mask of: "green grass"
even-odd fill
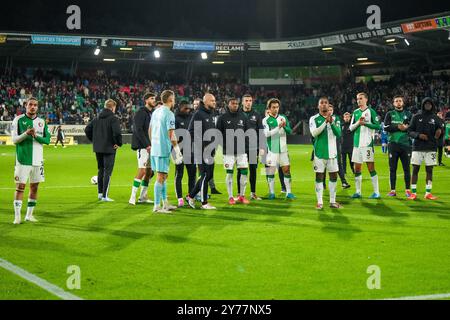
[[[0,257],[66,290],[67,266],[78,265],[82,273],[81,289],[71,292],[85,299],[374,299],[450,292],[450,190],[449,168],[435,168],[434,192],[441,200],[427,203],[422,197],[414,204],[405,200],[401,191],[399,199],[388,199],[388,158],[377,150],[377,167],[383,199],[379,201],[366,199],[372,190],[368,172],[364,172],[363,192],[366,198],[355,202],[349,199],[354,189],[343,191],[339,187],[338,200],[346,207],[339,212],[326,208],[322,214],[315,210],[314,176],[309,159],[311,146],[290,146],[293,167],[293,188],[299,199],[290,203],[280,199],[231,208],[226,205],[226,196],[215,196],[211,202],[219,208],[215,213],[184,208],[169,216],[151,214],[151,205],[131,207],[127,204],[136,167],[135,155],[127,145],[118,154],[110,194],[116,203],[97,203],[96,187],[90,185],[90,177],[96,174],[96,165],[90,146],[78,146],[65,149],[45,148],[47,182],[42,185],[35,214],[40,223],[13,226],[13,181],[14,147],[0,147]],[[0,299],[53,299],[52,295],[0,268]],[[367,290],[367,267],[374,264],[381,268],[381,290]],[[215,172],[220,191],[225,191],[223,167],[218,166]],[[263,195],[268,194],[264,177],[258,176],[258,192]],[[169,179],[169,191],[174,204],[173,169]],[[424,191],[424,177],[421,171],[419,193]],[[399,192],[404,183],[399,175]]]

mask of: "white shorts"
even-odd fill
[[[270,150],[267,154],[266,161],[266,165],[270,167],[282,167],[289,166],[290,164],[289,154],[287,152],[281,153],[272,153]]]
[[[316,157],[314,157],[313,165],[314,167],[314,171],[317,173],[324,173],[326,169],[329,173],[335,173],[339,171],[338,163],[337,158],[331,159],[320,159]]]
[[[353,150],[352,158],[352,162],[360,164],[370,162],[374,162],[374,148],[372,147],[354,147]]]
[[[412,165],[416,165],[421,166],[424,162],[425,166],[436,166],[437,164],[437,152],[426,152],[414,151],[412,152],[411,163]]]
[[[145,149],[138,149],[137,152],[138,168],[140,169],[144,169],[151,168],[150,156],[147,150]]]
[[[16,164],[15,169],[14,175],[15,179],[14,183],[26,184],[29,180],[32,184],[44,182],[45,181],[45,177],[44,166],[30,166],[18,164]]]
[[[223,159],[224,167],[227,170],[233,170],[236,163],[237,168],[240,169],[245,169],[249,167],[248,158],[247,154],[242,154],[237,156],[231,155],[223,155]]]

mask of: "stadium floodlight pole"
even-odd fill
[[[99,55],[101,51],[99,47],[97,47],[94,52],[94,55],[97,56]]]

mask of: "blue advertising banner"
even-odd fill
[[[201,51],[215,51],[215,43],[213,42],[209,42],[189,41],[174,41],[173,48],[173,49],[178,50],[182,50]]]
[[[32,43],[32,44],[53,45],[79,46],[81,46],[81,37],[73,36],[63,36],[43,35],[32,35],[31,39]]]

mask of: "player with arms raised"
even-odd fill
[[[37,117],[38,106],[38,102],[36,98],[29,98],[26,105],[26,113],[15,118],[12,124],[12,140],[16,147],[16,158],[15,175],[16,190],[14,204],[15,217],[14,224],[21,224],[21,211],[24,192],[28,179],[30,183],[30,188],[27,211],[25,221],[37,222],[33,215],[35,206],[36,208],[38,188],[40,183],[45,181],[44,172],[43,145],[49,145],[51,136],[46,123],[44,119]]]
[[[284,174],[284,181],[286,185],[286,199],[296,199],[296,198],[291,189],[291,181],[290,162],[287,144],[287,134],[292,134],[292,129],[286,116],[278,114],[282,103],[277,99],[270,99],[267,104],[268,114],[263,120],[262,122],[264,130],[264,134],[267,139],[267,143],[268,153],[266,159],[266,172],[269,189],[269,200],[275,199],[275,173],[278,167],[281,167]]]
[[[374,142],[375,132],[380,130],[381,126],[379,120],[379,118],[374,109],[368,106],[368,95],[365,93],[359,93],[357,96],[358,109],[353,114],[350,127],[350,130],[354,132],[354,147],[352,157],[355,169],[355,179],[356,193],[351,197],[357,199],[362,198],[361,188],[362,190],[362,164],[367,162],[367,166],[370,173],[373,187],[373,194],[368,198],[373,199],[381,199],[379,189],[378,176],[375,170],[374,155]]]
[[[329,184],[330,194],[330,207],[334,209],[340,209],[341,205],[336,202],[336,195],[338,172],[339,173],[337,139],[341,138],[341,130],[340,123],[332,115],[329,106],[329,101],[327,97],[323,97],[319,99],[319,114],[310,118],[310,130],[311,134],[314,139],[314,170],[316,173],[316,193],[318,202],[316,207],[319,211],[323,209],[323,193],[324,187],[325,171],[329,171],[330,180]]]

